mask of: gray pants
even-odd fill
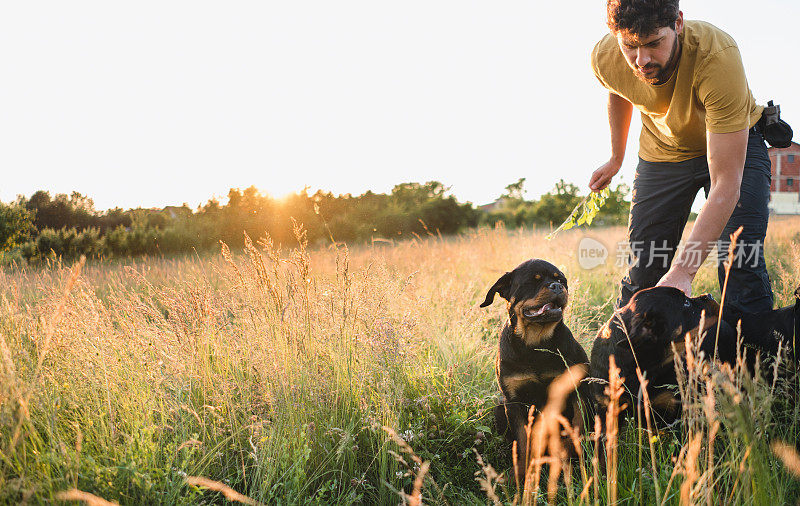
[[[710,179],[707,158],[703,156],[680,162],[648,162],[640,159],[634,179],[628,231],[628,238],[631,251],[629,273],[622,279],[616,307],[623,307],[635,292],[655,285],[669,269],[698,191],[703,188],[708,197]],[[725,306],[726,317],[772,309],[773,299],[771,285],[764,261],[763,246],[769,215],[768,206],[771,177],[771,166],[764,140],[755,126],[750,130],[739,200],[719,239],[718,246],[719,255],[718,274],[720,289],[723,285],[725,274],[722,262],[727,256],[731,233],[742,226],[743,230],[737,242],[736,257],[727,283]]]

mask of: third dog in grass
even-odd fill
[[[569,367],[578,364],[588,364],[587,354],[563,322],[563,313],[568,301],[568,283],[563,273],[551,263],[537,259],[527,261],[500,277],[490,289],[481,307],[490,306],[496,293],[507,301],[508,320],[501,332],[496,367],[498,383],[505,399],[494,411],[498,430],[517,443],[518,477],[524,478],[524,465],[526,461],[527,435],[525,428],[531,406],[538,412],[546,404],[549,384]],[[574,393],[568,401],[564,416],[580,429],[582,420],[577,397]]]

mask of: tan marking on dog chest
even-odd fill
[[[544,379],[534,373],[523,373],[503,377],[501,380],[505,388],[511,396],[515,396],[520,388],[530,383],[540,383]]]
[[[522,318],[519,318],[515,333],[517,336],[521,336],[522,339],[527,345],[532,346],[537,345],[547,340],[552,337],[555,328],[559,322],[554,322],[543,324],[537,324],[528,322],[524,322]]]

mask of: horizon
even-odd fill
[[[387,193],[399,182],[441,181],[459,201],[482,205],[496,200],[507,185],[526,177],[527,199],[536,199],[563,178],[587,193],[589,176],[610,154],[605,92],[587,65],[591,48],[606,33],[604,1],[569,12],[570,33],[564,37],[562,8],[554,5],[534,5],[518,0],[501,5],[463,4],[450,0],[377,5],[365,0],[352,0],[334,5],[312,0],[290,4],[247,2],[222,8],[209,3],[139,3],[135,7],[112,5],[94,0],[74,4],[12,5],[0,21],[0,39],[11,49],[3,58],[11,77],[0,89],[7,110],[0,125],[0,162],[6,170],[0,201],[7,202],[42,189],[54,194],[76,191],[93,199],[97,208],[159,208],[186,203],[192,210],[212,199],[224,200],[228,189],[253,187],[278,199],[307,187],[337,194]],[[790,125],[800,117],[800,105],[793,84],[800,79],[800,69],[790,65],[793,45],[785,42],[800,7],[785,0],[766,0],[760,3],[685,0],[680,4],[686,18],[707,20],[734,36],[740,48],[750,85],[759,104],[774,98]],[[633,182],[640,122],[634,114],[625,163],[611,185]],[[771,18],[769,23],[753,24],[755,18]],[[701,192],[693,209],[703,203]]]
[[[355,198],[362,196],[369,192],[390,195],[394,187],[403,184],[418,184],[422,185],[431,182],[442,183],[438,181],[403,181],[395,184],[387,191],[377,191],[370,189],[358,193],[352,192],[335,192],[320,188],[313,188],[307,187],[278,196],[263,191],[257,187],[258,195],[278,201],[282,201],[292,196],[300,195],[305,192],[308,196],[312,196],[318,192],[329,194],[335,198],[349,196]],[[227,205],[229,191],[237,191],[242,192],[250,187],[236,187],[223,194],[217,194],[194,206],[187,202],[166,204],[162,206],[153,206],[149,207],[141,206],[125,207],[117,205],[105,208],[98,208],[92,195],[87,195],[80,192],[81,196],[89,199],[93,204],[95,212],[102,213],[115,209],[129,210],[144,209],[154,210],[172,207],[187,207],[195,213],[213,200],[222,205]],[[481,203],[461,200],[452,192],[452,188],[443,183],[445,199],[453,195],[460,204],[470,204],[476,208],[497,202],[503,197],[499,194],[490,201]],[[20,194],[14,199],[7,201],[0,200],[3,203],[13,203],[21,197],[29,200],[33,194],[39,191],[45,191],[53,198],[60,194],[71,196],[72,192],[55,192],[44,189],[40,189],[27,195]],[[535,197],[526,194],[525,201],[537,201],[541,196],[547,193],[552,193],[556,190],[555,186]],[[583,196],[588,195],[589,188],[583,188],[570,181],[563,181],[567,184],[578,186],[578,195]],[[608,188],[614,191],[619,183],[614,183]]]

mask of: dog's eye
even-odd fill
[[[687,299],[686,299],[684,303],[684,307],[688,308],[691,307],[691,301]]]

